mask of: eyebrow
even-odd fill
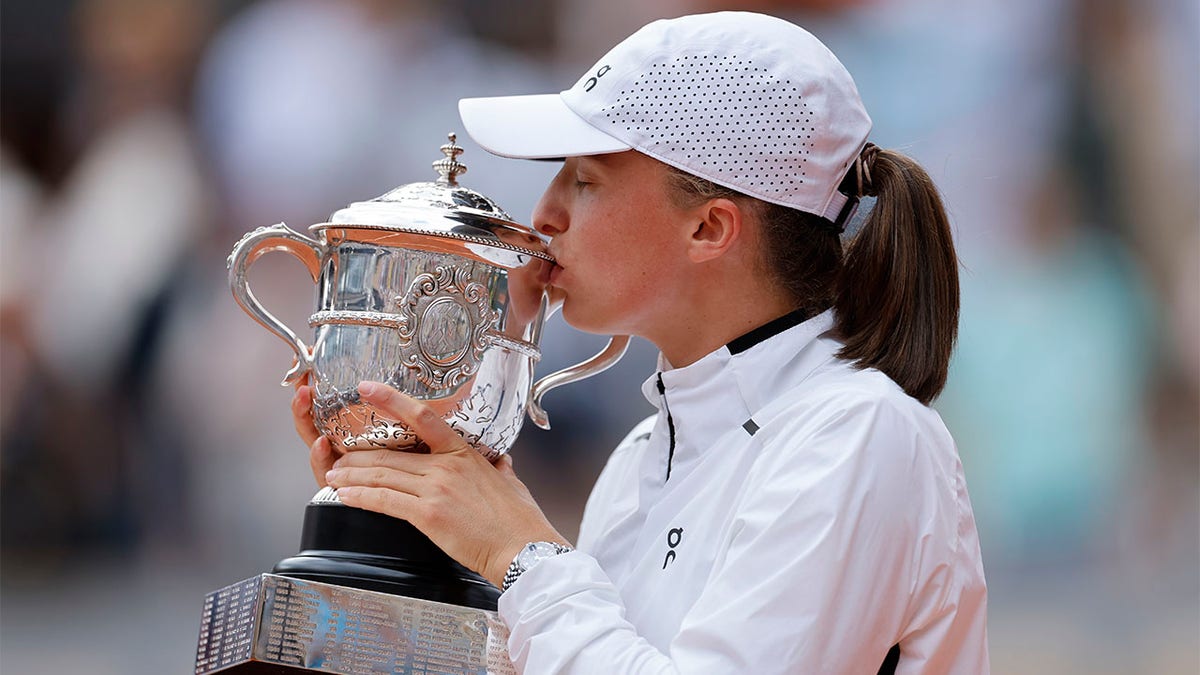
[[[589,172],[603,172],[605,168],[605,164],[601,162],[591,161],[586,160],[594,160],[594,156],[579,156],[574,158],[576,160],[573,169],[577,171],[581,170]]]
[[[613,161],[618,159],[628,151],[621,151],[617,152],[593,154],[580,156],[580,159],[586,159],[603,164],[611,164]]]
[[[619,153],[606,153],[608,154],[585,155],[576,157],[577,161],[584,162],[587,167],[596,167],[602,170],[610,168],[614,164],[614,159]]]

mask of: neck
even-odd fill
[[[796,309],[793,301],[780,293],[766,290],[762,278],[755,277],[742,283],[713,283],[699,284],[692,296],[693,302],[677,304],[682,310],[675,313],[657,335],[647,335],[673,367],[685,367],[733,340]]]

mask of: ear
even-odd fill
[[[741,237],[745,212],[737,203],[729,199],[719,198],[708,201],[696,209],[695,214],[699,221],[692,230],[688,245],[688,256],[694,262],[705,262],[717,259],[728,252]]]

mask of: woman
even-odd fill
[[[652,23],[614,48],[571,89],[557,95],[463,100],[460,108],[467,130],[487,150],[506,156],[566,159],[532,216],[558,262],[548,280],[570,324],[590,332],[643,335],[661,349],[659,369],[642,388],[659,413],[636,427],[611,456],[588,502],[576,551],[552,528],[504,458],[491,466],[424,405],[378,383],[362,383],[361,396],[411,424],[433,450],[430,456],[369,450],[337,457],[307,418],[311,393],[301,387],[293,403],[299,432],[309,441],[316,480],[335,486],[344,502],[409,520],[454,558],[504,589],[499,611],[511,630],[510,655],[523,672],[688,673],[987,673],[984,579],[974,522],[955,445],[930,403],[944,386],[958,314],[957,265],[944,208],[926,174],[909,159],[866,143],[870,122],[848,72],[813,36],[788,22],[752,13],[721,13]],[[866,224],[844,245],[839,236],[860,196],[877,198]]]

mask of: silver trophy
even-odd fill
[[[346,450],[369,448],[415,449],[420,441],[401,423],[388,419],[359,400],[356,387],[364,379],[384,382],[435,407],[472,445],[493,459],[511,448],[526,414],[541,428],[550,428],[540,400],[549,389],[598,373],[619,360],[629,339],[614,336],[602,352],[588,361],[533,382],[533,369],[540,357],[539,336],[550,309],[544,287],[553,262],[543,241],[528,227],[517,223],[492,200],[458,184],[457,177],[467,171],[453,133],[441,148],[446,157],[432,164],[440,176],[437,181],[406,184],[370,201],[355,203],[334,213],[328,222],[309,227],[317,238],[309,238],[281,224],[258,228],[240,240],[229,257],[230,283],[236,300],[249,315],[293,348],[297,361],[282,383],[291,386],[309,373],[315,390],[313,413],[321,432]],[[311,349],[288,327],[262,307],[248,287],[247,273],[254,260],[268,251],[286,251],[302,261],[317,284],[317,310],[308,321],[317,332]]]
[[[320,432],[346,451],[376,448],[423,452],[421,440],[399,420],[392,419],[360,400],[356,387],[363,379],[383,382],[430,405],[475,448],[492,460],[509,451],[527,414],[539,427],[550,428],[540,400],[549,389],[599,373],[621,359],[629,338],[613,336],[601,352],[584,362],[533,382],[543,323],[553,310],[545,287],[553,262],[544,243],[531,228],[517,223],[492,200],[457,183],[465,171],[453,133],[434,166],[439,179],[401,186],[373,200],[352,204],[310,228],[311,238],[280,224],[254,230],[237,243],[228,260],[232,293],[245,312],[292,347],[297,361],[282,382],[291,386],[307,377],[314,388],[313,416]],[[406,522],[343,505],[328,487],[318,492],[306,509],[299,555],[280,562],[274,570],[212,593],[205,600],[196,665],[196,675],[219,672],[487,673],[511,671],[504,647],[504,627],[494,614],[497,589],[444,554]],[[314,331],[311,347],[257,302],[246,277],[255,259],[270,251],[285,251],[302,260],[317,286],[317,310],[308,320]]]

